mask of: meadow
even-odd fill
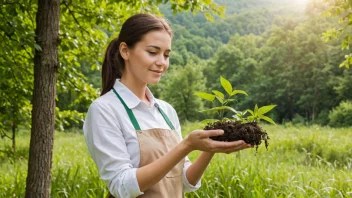
[[[344,128],[338,129],[316,126],[297,126],[287,125],[283,126],[263,125],[270,137],[269,148],[266,150],[262,144],[258,150],[250,149],[231,154],[216,154],[202,179],[202,186],[196,193],[187,193],[186,197],[192,198],[239,197],[243,198],[258,197],[324,197],[352,197],[352,128]],[[73,130],[69,132],[56,132],[53,155],[53,163],[51,197],[65,198],[82,197],[104,197],[107,193],[106,184],[99,179],[96,167],[89,156],[81,130]],[[0,198],[15,197],[24,197],[27,166],[29,139],[29,130],[21,130],[17,137],[17,149],[15,153],[11,152],[11,141],[4,139],[0,140]],[[202,126],[194,123],[187,123],[183,125],[184,137],[190,131]],[[189,156],[192,161],[200,154],[196,151],[191,153]]]

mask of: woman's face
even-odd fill
[[[122,78],[129,81],[132,80],[136,83],[149,84],[157,84],[159,81],[163,73],[165,73],[168,68],[169,64],[169,57],[171,50],[171,36],[165,31],[151,31],[146,34],[133,48],[127,48],[127,46],[124,48],[120,46],[120,50],[122,50],[123,56],[125,60],[125,69]]]

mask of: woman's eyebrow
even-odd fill
[[[149,45],[145,47],[150,47],[155,48],[159,50],[161,50],[161,48],[157,46],[152,45]],[[171,52],[171,49],[170,49],[165,50]]]

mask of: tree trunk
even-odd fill
[[[36,17],[36,39],[36,44],[40,46],[40,51],[36,48],[34,60],[34,85],[32,117],[32,122],[30,146],[28,166],[28,173],[26,183],[26,198],[46,198],[50,197],[50,187],[52,160],[53,139],[55,119],[55,100],[56,90],[57,72],[59,64],[58,59],[59,29],[60,4],[59,0],[38,0],[38,9]]]

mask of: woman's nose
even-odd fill
[[[161,65],[162,66],[167,65],[168,61],[166,60],[168,59],[163,56],[161,56],[161,58],[160,56],[156,62],[157,65]]]

